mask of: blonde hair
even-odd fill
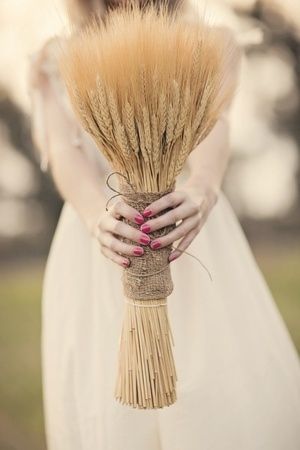
[[[113,9],[117,7],[123,3],[121,2],[126,2],[126,0],[65,0],[66,10],[71,24],[76,27],[78,26],[81,27],[86,25],[93,16],[97,21],[97,17],[104,18],[109,9]],[[151,3],[158,7],[163,3],[167,4],[168,8],[170,12],[175,11],[176,7],[180,4],[184,3],[184,0],[137,0],[137,3],[139,3],[141,8],[142,8],[148,4]]]
[[[105,11],[105,6],[103,0],[98,0],[98,4],[96,9],[96,0],[65,0],[65,6],[66,10],[70,23],[74,26],[79,27],[83,26],[88,22],[89,18],[95,14],[103,16]]]

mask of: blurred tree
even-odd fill
[[[35,255],[42,253],[48,250],[61,208],[62,202],[57,193],[50,176],[41,172],[32,141],[30,129],[30,119],[12,99],[2,86],[0,89],[0,121],[5,127],[8,132],[8,136],[9,144],[28,161],[33,171],[37,188],[20,200],[24,202],[29,209],[31,204],[36,206],[38,204],[42,212],[42,231],[33,237],[27,234],[15,236],[10,239],[0,237],[0,241],[1,257],[7,257],[11,252],[15,258],[16,253],[21,254],[25,251]],[[0,204],[11,194],[2,189],[0,192]]]

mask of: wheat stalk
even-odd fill
[[[141,210],[150,203],[140,199],[152,195],[157,199],[166,192],[172,190],[190,152],[200,143],[213,127],[233,94],[235,83],[228,74],[237,59],[232,41],[200,20],[192,26],[169,14],[167,6],[157,10],[153,2],[141,11],[136,0],[127,0],[123,7],[111,11],[104,23],[92,23],[84,32],[76,34],[69,40],[60,65],[62,74],[73,106],[86,131],[91,134],[99,148],[111,163],[113,170],[117,170],[127,178],[129,183],[138,193],[135,200],[129,196],[126,200],[134,207]],[[120,345],[120,355],[115,397],[124,404],[139,408],[159,408],[170,405],[176,401],[176,370],[171,347],[173,340],[166,308],[166,298],[170,293],[170,268],[166,263],[171,247],[154,251],[148,248],[143,257],[131,259],[131,269],[136,272],[134,277],[126,268],[124,286],[130,300],[126,306]],[[167,269],[156,275],[152,273],[151,264],[154,258],[154,271],[162,265]],[[147,287],[145,291],[140,302],[141,289]],[[163,228],[162,233],[171,230]]]
[[[190,97],[190,90],[189,86],[186,86],[184,91],[183,102],[182,100],[182,105],[180,108],[179,114],[176,126],[174,132],[174,140],[177,140],[181,134],[187,121],[188,111],[189,113]]]
[[[134,116],[134,112],[133,108],[130,103],[126,100],[123,110],[123,115],[125,123],[125,126],[127,133],[131,146],[138,157],[138,155],[140,150],[139,146],[138,137],[136,129]]]
[[[107,141],[107,143],[111,142],[111,133],[104,120],[103,121],[102,110],[102,106],[100,102],[99,103],[98,95],[97,91],[93,90],[91,90],[88,94],[89,101],[93,112],[93,116],[96,118],[97,126],[98,133],[103,135],[103,139]]]
[[[176,126],[177,121],[180,108],[180,90],[178,80],[177,82],[174,78],[173,83],[173,102],[174,126]]]
[[[178,176],[178,175],[181,171],[184,164],[189,154],[192,149],[191,147],[192,139],[192,128],[191,126],[187,126],[184,131],[183,138],[182,146],[177,159],[173,176],[174,178]]]
[[[145,133],[142,125],[138,119],[136,121],[138,129],[139,138],[140,144],[140,148],[142,157],[142,161],[140,162],[144,163],[143,162],[148,166],[150,162],[149,157],[146,146],[145,139]]]
[[[149,114],[148,107],[147,109],[144,105],[142,108],[142,116],[143,122],[142,120],[145,139],[145,147],[148,154],[149,159],[152,159],[152,151],[151,153],[152,147],[151,130]]]
[[[161,137],[166,128],[167,122],[167,108],[166,95],[163,91],[159,96],[159,101],[157,115],[158,115],[159,129],[159,134]]]
[[[96,82],[96,91],[101,112],[101,115],[103,119],[104,125],[108,131],[109,136],[111,137],[112,131],[113,130],[112,121],[108,105],[107,100],[105,89],[100,79],[99,75],[97,75]]]
[[[175,117],[174,106],[171,104],[168,109],[167,114],[167,122],[166,133],[166,137],[167,149],[170,145],[170,144],[172,141],[175,123]]]
[[[152,113],[151,118],[151,122],[152,138],[153,146],[152,150],[153,154],[154,172],[156,175],[159,171],[160,167],[160,144],[159,140],[158,123],[156,114]]]

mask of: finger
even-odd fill
[[[168,208],[173,208],[177,206],[181,203],[183,202],[186,197],[185,193],[179,191],[175,191],[165,195],[159,199],[150,204],[142,213],[144,217],[150,217]]]
[[[160,229],[168,225],[177,223],[179,221],[196,214],[200,213],[200,207],[194,203],[186,201],[182,203],[177,207],[156,218],[150,220],[141,225],[140,230],[147,233]]]
[[[188,248],[197,235],[198,233],[198,229],[194,229],[191,231],[180,241],[175,250],[172,251],[169,257],[169,262],[173,261],[182,255],[184,251]]]
[[[131,245],[124,242],[115,237],[110,233],[103,233],[101,241],[102,245],[117,253],[120,253],[124,255],[131,256],[140,256],[144,254],[144,250],[142,247],[138,246]]]
[[[108,248],[103,246],[102,248],[101,246],[101,252],[104,256],[108,258],[122,267],[129,267],[130,263],[129,259],[125,258],[120,255],[119,255]]]
[[[109,217],[104,227],[104,231],[107,231],[121,237],[123,237],[143,245],[148,245],[150,242],[150,237],[146,234],[130,225],[123,222],[119,220],[114,219],[113,217]]]
[[[187,219],[186,219],[172,231],[164,236],[158,238],[152,241],[150,245],[152,249],[156,249],[164,247],[171,244],[177,240],[185,236],[192,230],[198,226],[199,222],[199,218],[197,216],[193,216]]]
[[[122,200],[121,199],[117,201],[109,208],[109,210],[110,211],[113,217],[118,219],[121,217],[123,217],[129,220],[138,224],[142,224],[144,222],[144,218],[142,214]]]

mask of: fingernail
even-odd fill
[[[123,259],[122,264],[124,267],[128,267],[130,263],[130,261],[128,260],[124,260]]]
[[[144,218],[145,217],[148,217],[152,215],[152,211],[150,209],[146,208],[143,213]]]
[[[161,243],[157,241],[153,241],[150,245],[152,249],[156,249],[160,247],[161,247]]]
[[[150,237],[148,236],[144,236],[140,238],[140,242],[143,244],[148,245],[150,242]]]
[[[177,253],[171,253],[169,257],[169,260],[170,262],[175,260],[176,258],[177,260],[178,255],[175,254]]]
[[[145,233],[149,233],[151,231],[151,227],[147,224],[143,224],[142,226],[141,224],[140,230]]]
[[[135,247],[133,251],[133,253],[137,256],[139,256],[143,254],[144,252],[144,250],[140,247]]]
[[[139,214],[135,216],[134,219],[137,224],[142,224],[144,221],[144,219],[142,215],[140,214]]]

